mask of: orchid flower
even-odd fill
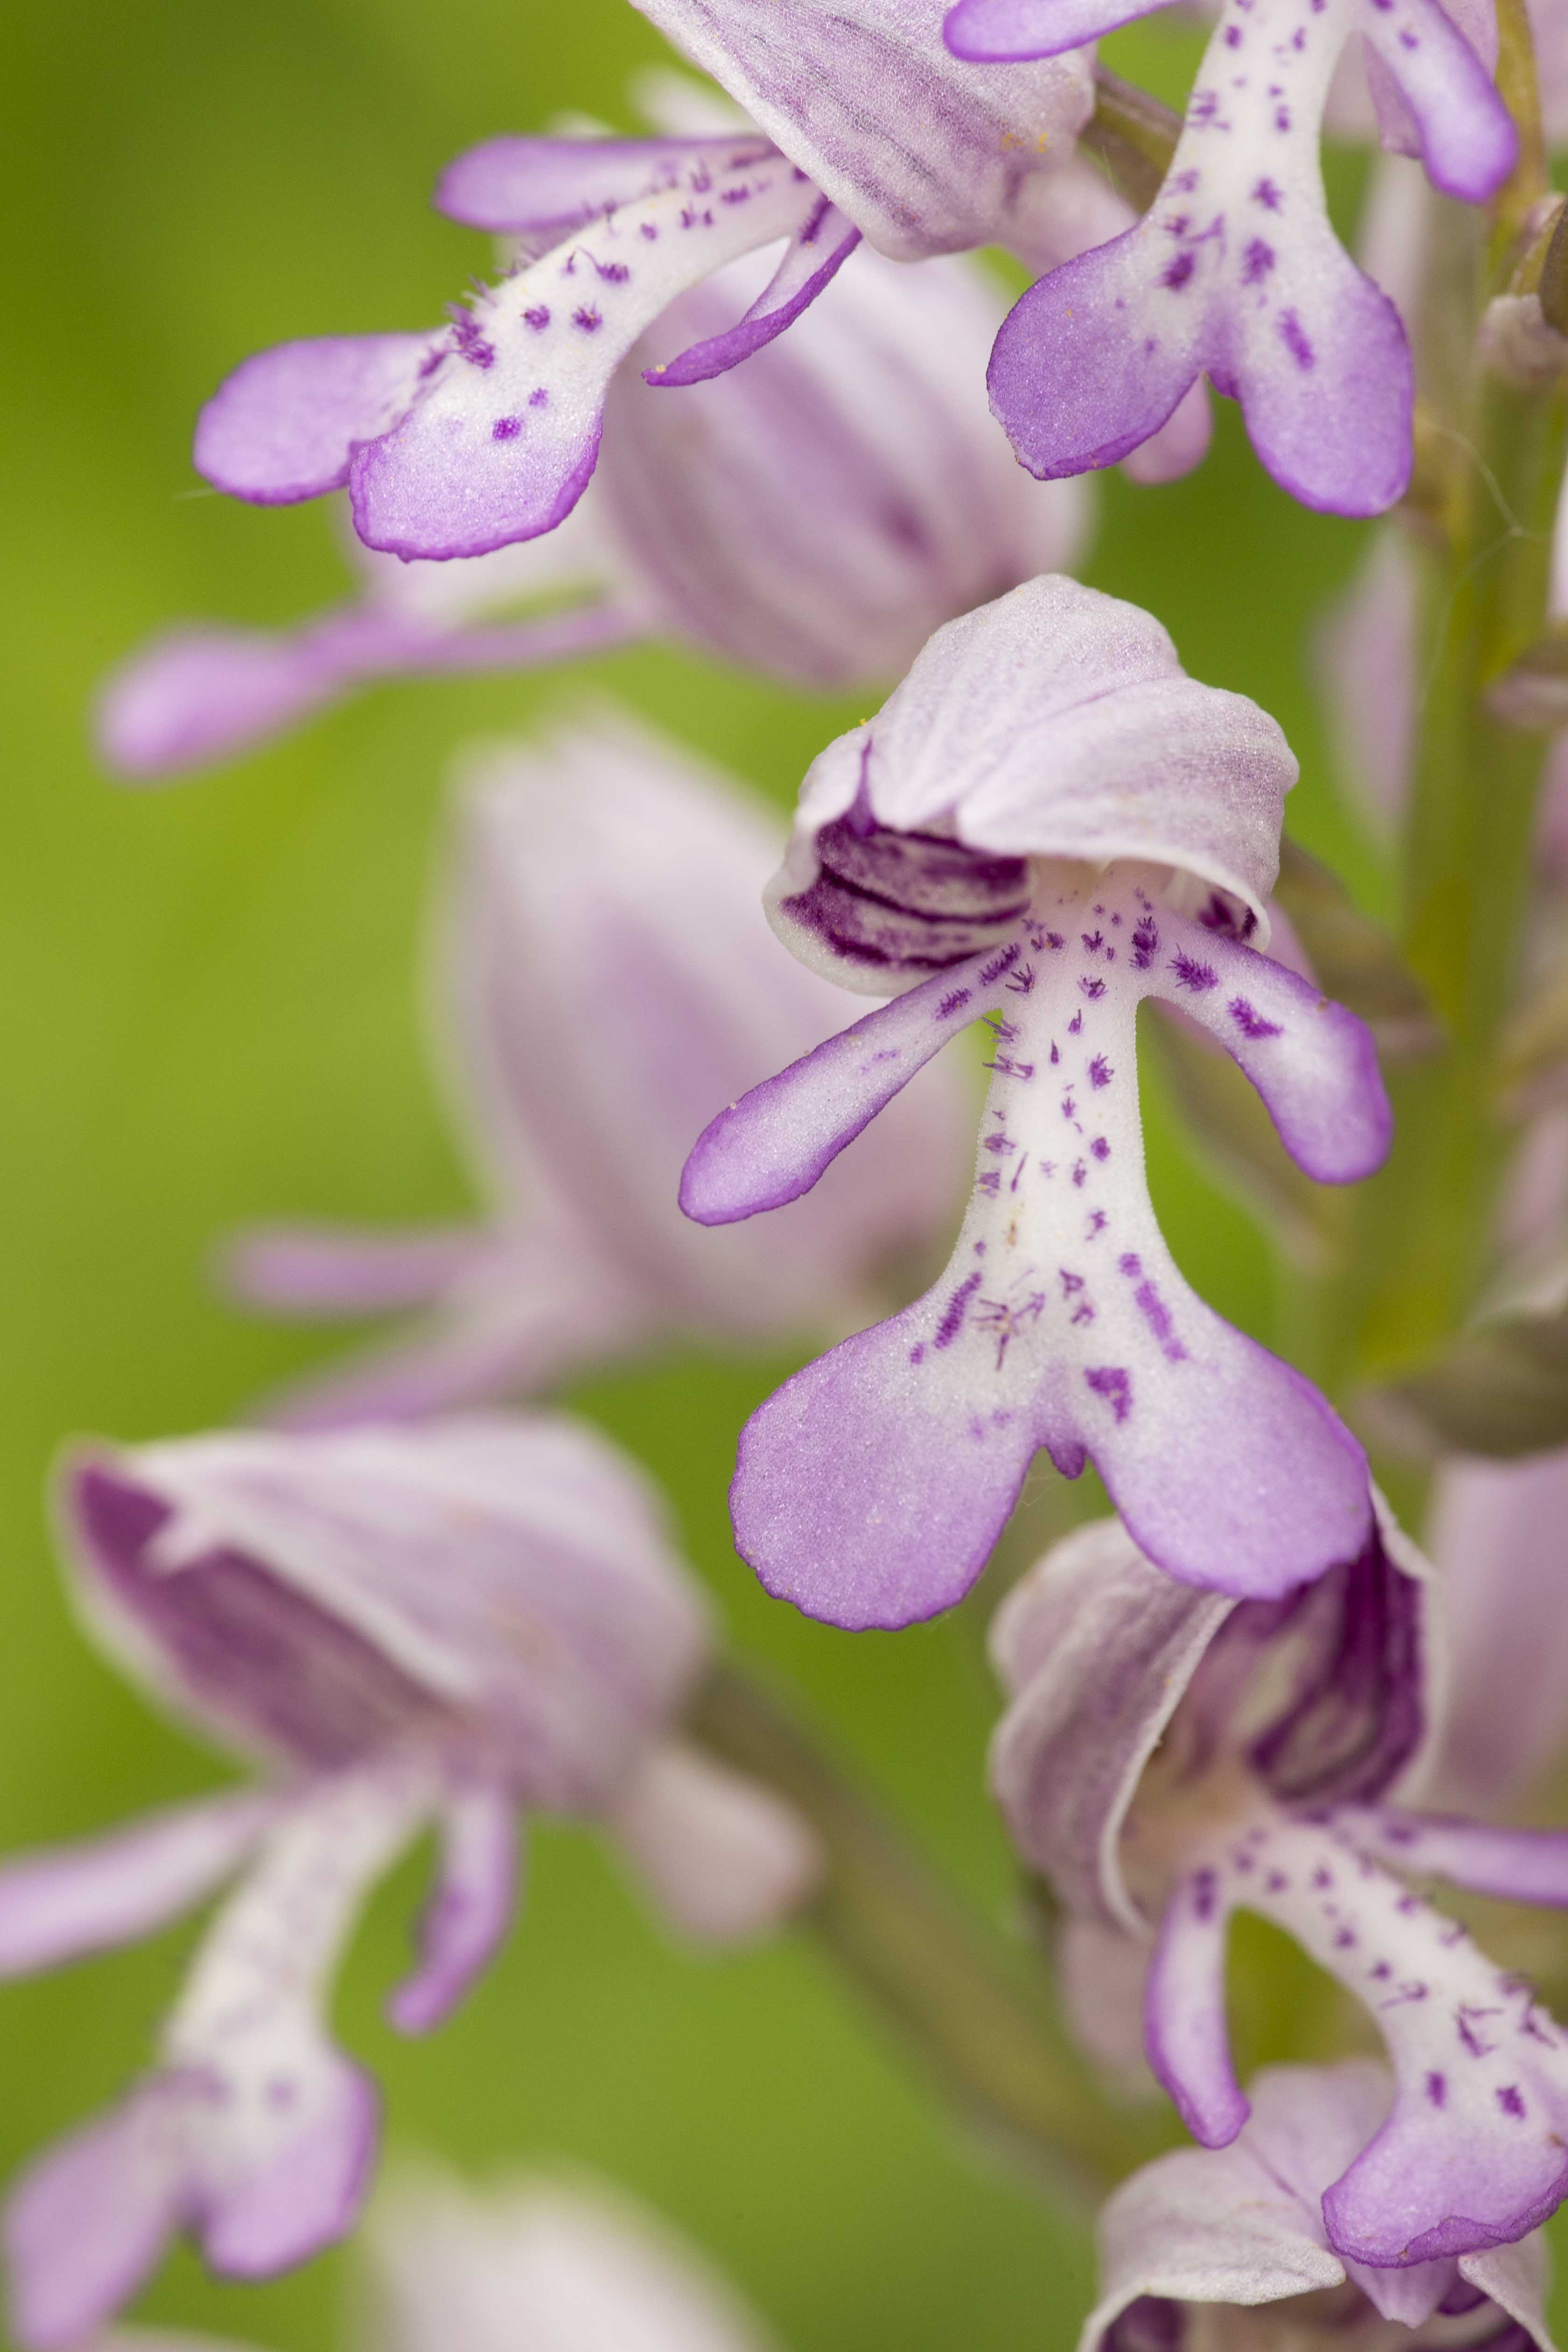
[[[489,1213],[475,1226],[385,1234],[294,1225],[243,1234],[227,1259],[233,1286],[268,1310],[319,1317],[427,1307],[429,1320],[360,1364],[308,1383],[279,1409],[297,1423],[404,1417],[550,1386],[585,1365],[687,1334],[742,1346],[844,1326],[845,1313],[871,1312],[886,1269],[946,1234],[961,1197],[971,1115],[957,1072],[932,1072],[810,1203],[716,1245],[681,1217],[676,1196],[683,1154],[712,1102],[738,1093],[760,1064],[798,1055],[843,1013],[836,990],[780,957],[759,905],[779,836],[759,810],[656,736],[605,716],[536,747],[500,748],[469,766],[436,968],[449,1069]]]
[[[442,1854],[414,1972],[389,2004],[393,2024],[420,2033],[442,2021],[497,1950],[516,1908],[517,1822],[534,1809],[599,1821],[680,1930],[719,1941],[771,1926],[811,1888],[817,1860],[809,1831],[769,1792],[705,1759],[679,1737],[679,1717],[710,1648],[709,1616],[639,1475],[600,1439],[567,1421],[472,1418],[415,1433],[367,1430],[332,1436],[218,1435],[73,1456],[62,1479],[61,1520],[80,1605],[92,1630],[145,1687],[254,1766],[252,1782],[89,1841],[20,1857],[0,1870],[0,1974],[18,1976],[143,1935],[238,1877],[206,1932],[161,2038],[159,2062],[119,2106],[43,2155],[12,2189],[5,2216],[16,2336],[32,2352],[74,2345],[133,2294],[177,2229],[195,2231],[213,2269],[237,2278],[268,2275],[313,2252],[352,2225],[373,2163],[378,2109],[374,2085],[331,2042],[324,2015],[332,1972],[367,1892],[425,1827],[437,1829]]]
[[[1362,1554],[1305,1591],[1271,1604],[1185,1591],[1160,1572],[1116,1520],[1089,1526],[1056,1547],[1006,1599],[993,1625],[992,1656],[1010,1700],[992,1746],[992,1784],[1019,1851],[1049,1882],[1071,1919],[1134,1945],[1146,1966],[1142,2014],[1148,2060],[1196,2139],[1212,2148],[1237,2142],[1252,2112],[1231,2071],[1226,2020],[1226,1947],[1232,1913],[1246,1908],[1275,1922],[1365,2008],[1386,2044],[1396,2092],[1321,2187],[1327,2245],[1344,2261],[1405,2270],[1512,2242],[1541,2224],[1568,2192],[1568,2041],[1521,1981],[1505,1973],[1405,1882],[1432,1875],[1525,1904],[1568,1905],[1568,1837],[1409,1811],[1408,1801],[1436,1730],[1429,1570],[1383,1513]]]
[[[852,989],[902,994],[718,1114],[690,1154],[680,1197],[689,1216],[719,1225],[796,1199],[952,1036],[994,1008],[995,1045],[972,1202],[946,1275],[922,1299],[795,1375],[747,1423],[731,1500],[737,1543],[769,1591],[845,1626],[903,1625],[955,1602],[978,1576],[1039,1447],[1070,1477],[1090,1454],[1140,1540],[1173,1577],[1244,1594],[1277,1594],[1360,1552],[1371,1520],[1366,1464],[1354,1440],[1305,1381],[1212,1314],[1184,1282],[1158,1230],[1143,1181],[1134,1027],[1144,997],[1173,1001],[1220,1041],[1259,1089],[1289,1150],[1312,1176],[1340,1183],[1369,1172],[1386,1149],[1389,1116],[1371,1041],[1362,1024],[1252,948],[1275,871],[1282,798],[1297,771],[1279,730],[1253,703],[1187,679],[1163,629],[1142,612],[1061,579],[1040,579],[940,631],[879,715],[830,745],[808,773],[790,853],[769,891],[775,926],[798,956]]]
[[[177,630],[132,657],[110,682],[100,709],[100,743],[110,766],[149,779],[234,754],[364,682],[390,675],[535,667],[656,633],[814,690],[849,690],[896,677],[940,622],[1039,570],[1071,567],[1089,522],[1084,484],[1036,484],[1016,467],[983,397],[985,358],[1006,306],[982,265],[953,256],[903,268],[867,250],[783,341],[672,404],[646,399],[638,368],[721,323],[740,263],[678,301],[611,379],[605,456],[592,489],[557,533],[463,561],[400,562],[344,532],[363,585],[356,603],[280,635],[205,628]],[[580,601],[520,619],[488,619],[499,607],[565,591]]]
[[[452,218],[520,241],[518,266],[438,330],[288,343],[244,362],[204,409],[195,437],[196,467],[218,488],[258,503],[289,503],[347,485],[354,528],[368,546],[408,558],[468,558],[554,529],[575,504],[595,467],[610,383],[619,363],[676,299],[737,258],[783,245],[783,259],[742,315],[674,352],[648,376],[660,390],[689,385],[726,371],[778,336],[823,290],[862,237],[902,262],[992,242],[1031,184],[1066,160],[1092,104],[1086,58],[973,75],[943,50],[939,0],[862,0],[861,11],[815,7],[819,100],[806,125],[643,139],[497,138],[458,159],[442,177],[436,202]],[[798,22],[784,31],[792,63],[807,56]]]
[[[355,2338],[368,2352],[767,2352],[767,2338],[731,2290],[669,2231],[617,2191],[521,2176],[477,2189],[432,2166],[405,2164],[372,2203],[360,2249],[364,2313]],[[117,2326],[94,2337],[89,2352],[248,2352],[247,2347],[160,2329]]]
[[[1552,2352],[1543,2308],[1548,2275],[1548,2251],[1541,2235],[1402,2268],[1380,2268],[1340,2259],[1326,2242],[1321,2194],[1384,2120],[1391,2088],[1385,2070],[1363,2060],[1326,2068],[1269,2067],[1251,2085],[1252,2116],[1239,2137],[1225,2150],[1180,2149],[1153,2161],[1118,2187],[1097,2218],[1102,2292],[1080,2335],[1079,2352],[1197,2352],[1200,2346],[1249,2352],[1300,2347],[1300,2352],[1379,2352],[1409,2337],[1410,2352]]]
[[[1048,478],[1116,462],[1163,425],[1200,374],[1239,403],[1256,450],[1272,477],[1306,505],[1356,517],[1382,512],[1402,497],[1409,478],[1414,391],[1410,352],[1395,306],[1349,259],[1329,223],[1318,154],[1321,122],[1340,51],[1359,32],[1390,142],[1422,157],[1433,184],[1447,195],[1480,203],[1501,184],[1516,160],[1518,135],[1489,68],[1438,0],[1226,0],[1188,104],[1184,128],[1160,192],[1144,218],[1121,236],[1049,273],[1022,298],[999,335],[989,375],[994,406],[1028,469]],[[945,31],[954,53],[986,64],[1069,52],[1165,0],[958,0]]]

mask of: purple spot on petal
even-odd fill
[[[1095,1056],[1089,1066],[1089,1075],[1092,1087],[1099,1089],[1107,1087],[1114,1075],[1112,1066],[1102,1054]]]
[[[1187,283],[1194,274],[1196,266],[1194,255],[1187,250],[1174,256],[1163,274],[1162,282],[1169,290],[1178,290]]]
[[[529,396],[529,406],[535,408],[541,408],[549,404],[550,395],[548,390],[542,386],[534,389]]]
[[[1217,1905],[1217,1875],[1212,1868],[1206,1868],[1195,1873],[1193,1882],[1193,1908],[1195,1918],[1205,1923],[1214,1916]]]
[[[1497,2095],[1498,2104],[1502,2112],[1511,2117],[1522,2119],[1526,2113],[1524,2101],[1517,2085],[1510,2084],[1499,2088]]]
[[[1248,1039],[1258,1039],[1283,1034],[1280,1025],[1271,1023],[1258,1013],[1247,1000],[1238,995],[1230,1001],[1226,1011]]]
[[[1315,366],[1315,353],[1295,310],[1288,310],[1281,312],[1278,324],[1280,336],[1297,364],[1303,372],[1310,371]]]
[[[1273,247],[1262,238],[1253,238],[1247,247],[1243,257],[1243,283],[1250,285],[1260,283],[1276,266],[1276,257]]]
[[[517,438],[521,432],[521,420],[515,416],[504,416],[496,420],[492,426],[492,440],[503,442]]]
[[[591,333],[596,331],[603,323],[602,314],[595,304],[585,304],[580,306],[573,314],[573,323],[584,332]]]
[[[1134,1294],[1134,1301],[1167,1360],[1173,1362],[1187,1360],[1187,1352],[1175,1332],[1172,1316],[1152,1282],[1143,1281]]]
[[[1426,2075],[1426,2090],[1429,2102],[1436,2108],[1441,2109],[1446,2103],[1447,2092],[1447,2077],[1440,2072],[1433,2071]]]
[[[528,308],[522,314],[524,323],[536,331],[542,331],[550,326],[552,313],[547,305],[540,304]]]
[[[1131,1384],[1127,1370],[1118,1367],[1099,1367],[1087,1370],[1085,1373],[1086,1383],[1091,1391],[1109,1404],[1116,1422],[1120,1424],[1125,1422],[1131,1408]]]
[[[1212,967],[1187,955],[1184,950],[1177,950],[1171,961],[1171,968],[1180,986],[1194,992],[1205,992],[1218,984],[1217,975]]]
[[[955,1340],[962,1328],[970,1298],[984,1278],[977,1271],[968,1276],[956,1288],[948,1303],[933,1339],[933,1347],[943,1350]]]
[[[1251,190],[1252,200],[1271,211],[1278,211],[1282,208],[1283,197],[1281,191],[1270,179],[1266,177],[1259,180]]]

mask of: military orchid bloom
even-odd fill
[[[538,1810],[601,1822],[679,1929],[720,1942],[764,1929],[810,1890],[817,1863],[812,1834],[771,1792],[708,1760],[679,1737],[679,1716],[710,1653],[709,1615],[640,1475],[600,1438],[568,1422],[473,1417],[421,1430],[290,1436],[238,1433],[76,1454],[62,1481],[62,1524],[86,1620],[137,1680],[254,1767],[253,1782],[76,1845],[26,1855],[0,1869],[0,1974],[20,1975],[147,1934],[234,1879],[162,2032],[159,2061],[120,2105],[44,2155],[12,2187],[4,2218],[16,2337],[31,2352],[77,2345],[135,2292],[177,2230],[193,2231],[216,2272],[262,2277],[301,2260],[351,2227],[374,2164],[379,2110],[374,2084],[331,2042],[325,2017],[332,1974],[367,1892],[426,1827],[436,1828],[442,1855],[413,1974],[391,1999],[390,2021],[410,2034],[438,2025],[497,1951],[516,1909],[519,1821]]]
[[[737,1544],[769,1590],[836,1623],[903,1625],[953,1603],[978,1577],[1038,1448],[1072,1476],[1090,1454],[1140,1541],[1173,1577],[1241,1594],[1279,1594],[1362,1550],[1372,1519],[1364,1456],[1329,1407],[1298,1374],[1224,1323],[1189,1290],[1160,1234],[1144,1184],[1137,1083],[1135,1014],[1145,997],[1163,996],[1211,1032],[1257,1085],[1291,1155],[1318,1180],[1342,1183],[1369,1172],[1385,1151],[1390,1120],[1373,1046],[1363,1024],[1251,946],[1275,873],[1282,799],[1297,772],[1279,728],[1252,703],[1186,678],[1165,632],[1145,614],[1061,579],[1037,580],[939,633],[879,714],[830,746],[808,774],[789,856],[769,890],[774,925],[799,957],[851,988],[895,999],[719,1113],[691,1151],[680,1198],[689,1216],[722,1225],[797,1199],[952,1036],[989,1013],[995,1040],[971,1205],[944,1278],[916,1303],[795,1375],[746,1425],[731,1498]]]

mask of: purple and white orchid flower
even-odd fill
[[[680,1194],[688,1215],[718,1225],[796,1200],[951,1037],[994,1007],[996,1042],[972,1203],[945,1277],[920,1301],[795,1375],[746,1425],[731,1500],[737,1544],[771,1591],[845,1626],[904,1625],[953,1603],[977,1578],[1039,1447],[1069,1476],[1091,1455],[1140,1540],[1173,1577],[1241,1594],[1277,1595],[1362,1550],[1372,1517],[1362,1450],[1307,1381],[1215,1317],[1186,1286],[1161,1235],[1144,1187],[1134,1038],[1138,1005],[1150,995],[1173,1002],[1220,1041],[1258,1087],[1290,1152],[1312,1176],[1338,1183],[1367,1174],[1385,1151],[1390,1122],[1372,1042],[1362,1024],[1252,948],[1275,870],[1282,799],[1297,771],[1278,726],[1250,702],[1186,678],[1164,629],[1141,611],[1059,578],[1031,583],[940,632],[879,715],[830,745],[808,773],[790,854],[769,892],[774,924],[796,954],[848,987],[897,998],[721,1112],[693,1149]]]
[[[984,402],[984,366],[1006,304],[983,266],[957,256],[901,268],[868,250],[782,341],[674,403],[647,399],[639,370],[721,324],[736,273],[750,287],[755,273],[741,262],[678,300],[611,378],[605,454],[592,488],[557,533],[444,564],[376,554],[345,532],[363,585],[357,602],[280,635],[205,627],[177,630],[132,657],[110,680],[100,707],[99,740],[108,764],[132,778],[153,778],[236,754],[368,680],[398,675],[533,667],[659,634],[794,684],[832,692],[886,683],[942,621],[1037,571],[1071,568],[1089,520],[1084,483],[1035,484],[1016,465]],[[507,608],[554,596],[556,607],[507,620]]]
[[[751,129],[645,139],[496,138],[456,161],[442,178],[436,202],[453,219],[518,240],[518,266],[440,330],[288,343],[246,361],[206,405],[197,426],[195,465],[215,486],[257,503],[289,503],[347,485],[354,527],[368,546],[409,558],[468,558],[555,528],[575,504],[595,467],[610,382],[620,362],[677,298],[739,257],[783,245],[783,259],[741,318],[703,334],[647,373],[660,390],[692,384],[724,372],[773,341],[820,294],[862,237],[900,261],[992,242],[1030,184],[1064,163],[1092,104],[1087,58],[1073,58],[993,74],[966,72],[942,47],[939,0],[881,0],[858,11],[817,7],[820,102],[805,128]],[[795,22],[784,33],[795,67],[806,57]]]
[[[1079,2352],[1284,2352],[1288,2345],[1304,2352],[1383,2352],[1409,2339],[1414,2352],[1552,2352],[1543,2311],[1549,2257],[1542,2236],[1393,2270],[1340,2259],[1328,2243],[1321,2215],[1322,2193],[1376,2130],[1389,2109],[1391,2087],[1385,2070],[1363,2060],[1326,2068],[1275,2067],[1259,2074],[1251,2087],[1252,2116],[1237,2139],[1224,2150],[1177,2150],[1149,2164],[1118,2188],[1097,2218],[1102,2292],[1080,2335]]]
[[[480,1225],[381,1234],[292,1224],[244,1234],[227,1257],[233,1286],[268,1310],[318,1317],[426,1307],[428,1319],[359,1363],[305,1383],[279,1410],[298,1424],[399,1418],[547,1388],[590,1363],[687,1335],[742,1347],[845,1326],[845,1315],[869,1314],[895,1261],[946,1239],[961,1199],[973,1111],[957,1070],[931,1071],[815,1195],[775,1221],[719,1239],[695,1232],[677,1205],[681,1161],[711,1103],[737,1095],[759,1067],[802,1054],[843,1013],[839,992],[781,957],[760,905],[780,838],[770,817],[659,738],[605,714],[537,746],[502,747],[472,762],[463,793],[435,971],[447,1077],[489,1210]]]
[[[1401,2269],[1460,2257],[1525,2237],[1568,2195],[1568,2040],[1522,1982],[1502,1971],[1405,1882],[1432,1875],[1525,1904],[1568,1905],[1568,1837],[1415,1812],[1406,1804],[1435,1730],[1430,1571],[1384,1513],[1360,1558],[1283,1602],[1266,1604],[1184,1591],[1143,1556],[1118,1521],[1097,1522],[1058,1545],[1006,1599],[993,1625],[993,1658],[1010,1701],[992,1747],[992,1783],[1020,1853],[1048,1879],[1071,1920],[1134,1942],[1144,1957],[1143,2027],[1148,2059],[1195,2137],[1211,2148],[1236,2142],[1251,2112],[1232,2072],[1226,2021],[1226,1949],[1230,1916],[1246,1908],[1274,1921],[1366,2009],[1384,2038],[1396,2081],[1394,2101],[1321,2188],[1327,2244],[1345,2261]]]
[[[1163,425],[1200,375],[1239,403],[1257,452],[1273,478],[1306,505],[1352,516],[1379,514],[1402,497],[1409,478],[1414,392],[1410,352],[1395,306],[1350,261],[1329,222],[1319,159],[1320,128],[1340,51],[1359,32],[1391,142],[1421,156],[1435,186],[1474,203],[1493,194],[1514,164],[1518,134],[1484,61],[1438,0],[1226,0],[1188,103],[1184,126],[1158,197],[1133,229],[1049,273],[1021,299],[998,338],[989,374],[994,405],[1026,467],[1047,478],[1116,462]],[[960,0],[946,20],[953,53],[985,64],[1070,52],[1165,0]]]
[[[73,1456],[63,1476],[60,1519],[87,1622],[144,1686],[258,1768],[255,1785],[176,1808],[100,1839],[21,1857],[0,1870],[0,1975],[21,1975],[146,1934],[234,1878],[162,2033],[159,2062],[117,2108],[44,2155],[12,2189],[4,2221],[16,2336],[34,2352],[74,2345],[135,2292],[176,2230],[193,2230],[215,2271],[264,2276],[305,2258],[352,2225],[374,2161],[378,2106],[372,2082],[332,2044],[324,2015],[331,1975],[367,1891],[422,1830],[436,1828],[442,1854],[415,1971],[390,2001],[393,2024],[420,2033],[444,2019],[500,1945],[517,1904],[517,1824],[534,1809],[598,1820],[679,1929],[720,1941],[765,1929],[810,1891],[817,1862],[810,1832],[768,1791],[705,1759],[679,1738],[679,1716],[709,1653],[710,1622],[697,1587],[671,1552],[655,1499],[636,1469],[588,1430],[558,1419],[468,1418],[418,1432],[368,1430],[326,1436],[220,1435]]]

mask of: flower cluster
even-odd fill
[[[1542,2229],[1568,2194],[1568,2038],[1510,1945],[1428,1898],[1431,1879],[1501,1905],[1568,1909],[1568,1833],[1545,1818],[1568,1735],[1568,1650],[1556,1599],[1568,1439],[1568,1204],[1562,761],[1540,814],[1525,737],[1568,719],[1568,557],[1545,558],[1568,428],[1568,217],[1544,179],[1568,51],[1553,12],[1439,0],[1224,0],[1179,126],[1091,54],[1151,0],[635,0],[717,89],[658,74],[640,92],[647,132],[493,137],[447,167],[440,209],[500,240],[495,272],[437,327],[287,343],[242,362],[200,414],[195,461],[208,484],[262,506],[342,494],[353,596],[288,630],[182,629],[129,658],[100,699],[105,763],[143,780],[236,754],[374,678],[540,666],[668,641],[811,692],[891,690],[811,761],[786,839],[741,787],[605,703],[464,754],[433,929],[437,1073],[484,1205],[468,1222],[400,1231],[274,1222],[229,1236],[220,1279],[252,1308],[308,1318],[406,1314],[393,1338],[262,1402],[248,1425],[143,1444],[74,1442],[58,1470],[55,1523],[83,1630],[149,1696],[238,1764],[240,1778],[171,1811],[0,1864],[0,1977],[17,1978],[135,1939],[216,1898],[148,2065],[114,2105],[23,2168],[0,2222],[23,2352],[133,2352],[114,2322],[182,2232],[222,2277],[271,2277],[352,2230],[374,2172],[380,2094],[330,2024],[332,1981],[371,1889],[428,1832],[437,1860],[392,2025],[431,2032],[492,1962],[519,1908],[519,1839],[534,1815],[589,1823],[683,1942],[721,1948],[807,1923],[984,2112],[1103,2176],[1101,2289],[1080,2352],[1261,2352],[1261,2339],[1547,2352]],[[551,1397],[586,1371],[695,1342],[725,1353],[820,1347],[746,1421],[730,1497],[735,1547],[769,1594],[842,1630],[902,1629],[960,1605],[995,1559],[992,1654],[1004,1693],[989,1778],[1065,1996],[1056,2035],[805,1735],[746,1681],[641,1469]],[[1266,469],[1306,506],[1370,518],[1412,495],[1418,531],[1381,541],[1322,649],[1348,768],[1407,854],[1401,944],[1281,836],[1297,758],[1257,701],[1190,675],[1153,614],[1075,578],[1096,467],[1152,486],[1200,461],[1213,391],[1237,401]],[[752,2352],[752,2319],[638,2221],[537,2183],[488,2201],[431,2177],[389,2198],[373,2229],[386,2340],[458,2352]],[[1324,1265],[1287,1359],[1223,1317],[1184,1273],[1150,1195],[1140,1068],[1151,1030],[1203,1073],[1204,1142],[1319,1220]],[[1230,2032],[1229,1927],[1242,1910],[1268,1920],[1323,1978],[1331,2051],[1238,2080]],[[1324,121],[1380,135],[1362,272],[1330,226],[1318,147]],[[1104,2077],[1166,2098],[1196,2146],[1158,2154],[1094,2105]],[[1424,1398],[1474,1384],[1468,1422],[1503,1460],[1466,1459]],[[1382,1070],[1388,1004],[1418,1007],[1426,1065]],[[1020,1577],[1013,1515],[1046,1494],[1060,1538]],[[1094,1467],[1114,1513],[1067,1532],[1062,1486]],[[1038,277],[1009,311],[982,251],[1002,246]],[[984,1102],[961,1066],[984,1031]]]

